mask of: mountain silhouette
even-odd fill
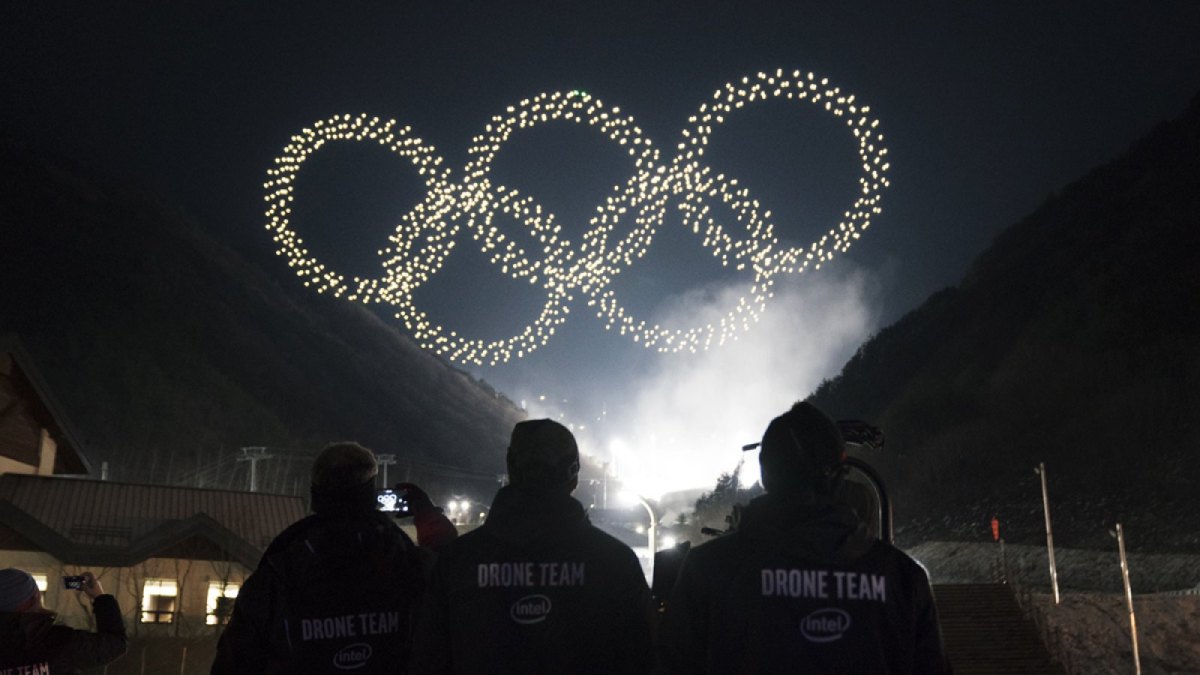
[[[887,435],[888,449],[867,459],[880,465],[896,491],[899,517],[914,538],[968,534],[982,537],[992,513],[998,513],[1012,537],[1036,540],[1042,531],[1040,479],[1032,469],[1044,461],[1055,514],[1068,540],[1109,547],[1107,528],[1123,519],[1132,542],[1138,533],[1161,546],[1200,547],[1200,536],[1192,519],[1200,506],[1200,462],[1195,458],[1200,399],[1200,197],[1200,95],[1179,119],[1159,125],[1117,158],[1051,196],[1030,215],[1001,233],[975,261],[959,286],[944,289],[865,343],[838,376],[818,387],[811,400],[837,417],[863,417],[880,425]]]
[[[309,293],[298,284],[280,283],[165,202],[9,140],[0,142],[0,332],[17,333],[84,437],[94,468],[108,462],[109,478],[244,488],[249,464],[237,461],[242,447],[266,447],[273,458],[258,465],[260,489],[305,493],[310,459],[327,442],[348,439],[399,457],[388,479],[408,477],[450,489],[468,484],[494,486],[495,474],[502,471],[508,432],[524,413],[489,386],[426,352],[361,306]]]

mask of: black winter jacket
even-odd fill
[[[338,673],[349,669],[356,673],[404,673],[410,653],[411,632],[432,553],[418,549],[387,515],[373,512],[310,516],[289,527],[272,542],[259,565],[240,591],[229,623],[221,637],[211,673]]]
[[[55,675],[78,672],[82,669],[105,665],[122,656],[127,648],[126,633],[118,604],[114,597],[106,594],[96,597],[92,603],[97,629],[95,633],[54,624],[54,615],[30,612],[0,613],[0,673],[28,673],[40,675]]]
[[[690,550],[668,604],[660,634],[659,659],[666,673],[917,673],[923,675],[949,672],[927,573],[919,564],[891,545],[869,538],[853,511],[846,505],[767,494],[754,500],[743,510],[737,531]]]
[[[414,641],[413,673],[512,673],[597,674],[645,673],[651,668],[649,592],[640,564],[629,547],[592,526],[579,502],[568,496],[527,493],[509,486],[497,493],[485,524],[440,550]]]

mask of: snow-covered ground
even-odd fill
[[[1033,596],[1049,646],[1070,673],[1089,674],[1134,673],[1128,614],[1123,594],[1068,592],[1062,596],[1062,603],[1055,607],[1053,595],[1039,594]],[[1141,665],[1143,674],[1174,673],[1200,673],[1200,595],[1178,595],[1148,594],[1134,596]]]
[[[999,544],[988,542],[927,542],[907,549],[908,553],[926,566],[934,583],[973,583],[999,580],[1000,567],[1006,566],[1009,579],[1021,587],[1036,591],[1051,591],[1047,550],[1045,546],[1005,545],[1003,562]],[[1056,565],[1060,590],[1123,593],[1123,583],[1115,540],[1110,552],[1056,547]],[[1200,555],[1130,552],[1128,556],[1131,584],[1134,594],[1197,589],[1200,584]]]
[[[999,545],[991,543],[929,542],[909,548],[907,552],[926,566],[934,583],[964,583],[996,581],[1004,568],[1023,605],[1030,610],[1042,628],[1048,646],[1070,673],[1134,673],[1129,619],[1115,542],[1111,552],[1057,548],[1056,556],[1061,602],[1056,606],[1051,591],[1046,547],[1009,545],[1002,560]],[[1200,555],[1178,554],[1129,553],[1129,567],[1143,673],[1200,673]]]

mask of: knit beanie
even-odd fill
[[[353,442],[338,442],[330,445],[323,449],[314,462],[311,473],[312,480],[310,491],[313,512],[326,514],[370,512],[377,509],[375,482],[378,466],[375,455],[365,447]]]
[[[516,487],[535,490],[551,490],[568,487],[574,489],[580,468],[580,458],[576,441],[572,433],[563,425],[550,419],[522,421],[514,426],[507,454],[507,463],[510,484]]]
[[[816,407],[806,402],[798,402],[789,410],[772,421],[763,436],[759,458],[763,485],[768,492],[812,491],[818,494],[830,494],[842,477],[845,454],[845,444],[836,423]]]
[[[35,604],[39,591],[36,583],[32,576],[25,571],[14,568],[7,568],[0,571],[0,612],[18,612],[27,610]]]

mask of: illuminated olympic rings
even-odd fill
[[[575,292],[582,293],[597,317],[646,346],[666,352],[704,349],[750,326],[764,310],[777,274],[803,271],[831,259],[835,251],[845,252],[877,213],[888,167],[883,136],[869,109],[813,73],[774,71],[724,85],[689,119],[673,158],[667,163],[630,117],[583,92],[544,93],[509,107],[473,138],[463,181],[455,184],[437,151],[395,121],[364,115],[340,115],[318,122],[291,137],[265,182],[267,228],[273,232],[278,251],[309,287],[351,300],[390,303],[420,346],[457,361],[492,365],[529,354],[548,341],[570,312]],[[843,119],[856,140],[861,164],[860,193],[837,225],[806,248],[783,248],[774,235],[770,215],[737,181],[700,163],[713,130],[746,104],[777,98],[806,102]],[[304,161],[329,141],[375,142],[410,162],[423,178],[428,192],[422,202],[404,216],[381,254],[384,273],[380,278],[349,278],[327,267],[311,254],[290,225],[296,178]],[[578,247],[562,236],[562,226],[531,197],[492,181],[489,169],[498,152],[515,131],[558,120],[591,126],[627,151],[635,168],[626,184],[615,186],[596,211]],[[610,282],[646,252],[670,202],[675,203],[688,227],[719,262],[750,273],[750,292],[717,322],[683,329],[666,328],[632,317],[619,303]],[[434,323],[414,304],[414,292],[440,270],[464,225],[501,272],[544,289],[547,299],[534,321],[516,335],[492,340],[465,337]],[[541,251],[526,251],[493,224],[499,214],[518,219],[541,246]],[[734,214],[743,238],[736,238],[712,213],[715,202]],[[627,235],[617,236],[617,224],[631,220]]]

